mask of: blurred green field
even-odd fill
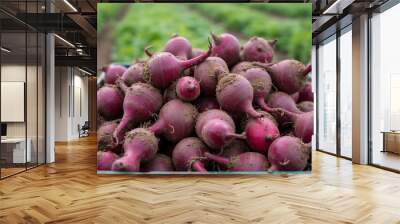
[[[105,26],[109,26],[113,40],[112,44],[111,61],[119,63],[129,63],[138,58],[146,58],[143,49],[148,46],[152,45],[152,51],[160,51],[172,34],[176,33],[189,39],[194,48],[207,48],[207,40],[211,31],[217,34],[225,32],[230,32],[237,36],[243,45],[251,36],[259,36],[269,40],[278,39],[276,50],[280,56],[299,59],[305,63],[309,63],[311,52],[311,4],[289,4],[285,3],[263,4],[248,3],[242,4],[223,4],[219,3],[197,4],[135,4],[101,3],[98,8],[98,25],[100,34]],[[129,7],[121,20],[115,22],[115,16],[122,7]]]

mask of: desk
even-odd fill
[[[7,163],[20,163],[31,162],[31,148],[32,142],[30,138],[27,138],[27,142],[26,153],[25,155],[25,138],[4,138],[6,139],[1,139],[1,146],[2,154],[1,152],[2,159],[5,159]]]
[[[385,131],[380,133],[383,133],[383,151],[381,152],[390,152],[398,154],[400,154],[400,133],[398,130],[397,132],[393,131]]]

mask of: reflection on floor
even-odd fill
[[[25,170],[25,166],[24,168],[1,168],[1,177],[3,178],[10,175],[20,172]]]
[[[6,167],[2,167],[0,173],[1,171],[1,178],[4,178],[11,175],[24,171],[26,168],[25,169],[25,164],[18,164],[17,166],[13,165],[6,165],[2,164]],[[27,169],[29,169],[36,166],[37,165],[33,163],[29,163],[26,165]]]
[[[400,170],[400,155],[398,154],[393,153],[389,152],[374,151],[373,158],[373,163],[378,165],[386,167],[397,170]]]

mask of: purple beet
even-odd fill
[[[217,91],[216,89],[217,95],[217,99],[221,107],[225,110],[231,112],[243,112],[247,114],[251,117],[261,117],[261,114],[256,111],[253,107],[252,104],[254,93],[253,88],[251,84],[247,79],[240,75],[234,74],[230,74],[224,77],[218,82]]]
[[[145,80],[143,78],[146,62],[142,61],[138,61],[129,67],[122,75],[121,79],[125,82],[127,86],[131,86],[134,83],[141,82],[145,82]]]
[[[141,128],[136,128],[126,134],[124,144],[124,155],[113,163],[112,170],[117,171],[121,171],[138,172],[140,169],[140,163],[149,161],[154,158],[158,150],[158,140],[153,133],[145,129]]]
[[[120,118],[122,114],[123,110],[123,101],[124,97],[121,91],[114,85],[110,85],[106,84],[106,85],[100,88],[97,92],[97,110],[99,114],[102,117],[107,120],[111,120]]]
[[[120,121],[115,120],[113,121],[106,122],[101,125],[97,131],[97,135],[98,149],[103,151],[108,150],[112,150],[116,148],[117,146],[114,141],[113,138],[113,134],[118,125],[118,122]]]
[[[146,83],[136,83],[129,87],[121,80],[117,80],[118,86],[124,91],[125,95],[123,106],[124,114],[119,124],[114,133],[114,141],[118,144],[122,141],[125,133],[128,129],[133,127],[151,118],[153,114],[158,112],[162,105],[162,97],[159,90],[150,85]]]
[[[194,58],[187,60],[182,60],[178,58],[172,54],[168,52],[162,52],[152,55],[150,59],[148,60],[145,74],[144,79],[149,82],[155,87],[164,89],[168,87],[171,83],[180,77],[184,70],[185,70],[203,62],[211,53],[211,45],[209,49],[206,53]],[[146,52],[150,55],[152,54]]]
[[[201,140],[195,137],[187,137],[189,138],[182,139],[175,147],[173,151],[172,157],[173,163],[177,171],[190,171],[192,170],[200,172],[208,172],[205,168],[204,159],[204,153],[208,151],[207,147],[203,144]]]
[[[268,162],[265,156],[259,153],[255,152],[247,152],[228,158],[220,156],[218,156],[207,152],[203,154],[210,160],[227,167],[229,171],[245,172],[248,171],[266,171],[268,167]]]
[[[176,34],[174,34],[171,39],[167,42],[164,48],[164,52],[168,52],[172,54],[178,58],[182,60],[186,60],[191,58],[192,52],[192,47],[190,43],[187,39]]]
[[[230,68],[232,66],[234,65],[240,61],[240,43],[238,39],[233,35],[228,33],[225,33],[218,36],[212,33],[212,37],[214,41],[212,49],[212,56],[216,56],[222,58]]]
[[[208,57],[205,61],[195,67],[194,73],[194,77],[199,81],[202,95],[214,96],[215,94],[216,87],[219,79],[220,79],[224,76],[229,73],[229,69],[225,61],[218,57]]]
[[[196,99],[200,94],[200,85],[198,81],[194,78],[189,76],[184,76],[177,81],[176,88],[176,93],[179,98],[184,101],[192,101]]]
[[[148,129],[153,132],[157,135],[162,135],[169,141],[173,142],[177,142],[184,138],[189,136],[192,132],[195,125],[195,121],[198,113],[195,107],[191,104],[182,102],[181,100],[172,100],[163,105],[160,111],[158,120]]]
[[[284,92],[275,92],[271,94],[270,94],[267,100],[268,104],[271,108],[281,108],[289,111],[295,113],[303,113],[297,107],[297,106],[292,97]]]
[[[253,151],[261,153],[266,155],[270,146],[272,142],[280,136],[280,132],[278,128],[277,124],[275,120],[271,115],[266,112],[259,112],[263,114],[263,117],[256,119],[250,117],[246,123],[245,128],[246,140],[249,146]]]
[[[271,108],[265,103],[265,99],[269,94],[271,90],[272,84],[271,78],[269,74],[264,69],[258,68],[251,68],[242,73],[241,75],[247,79],[251,84],[253,88],[254,94],[254,102],[261,108],[266,111],[269,111]]]
[[[303,88],[306,83],[308,73],[311,71],[311,65],[306,66],[300,62],[295,60],[284,60],[270,66],[265,66],[265,67],[271,76],[272,80],[274,84],[279,90],[288,93],[286,94],[291,94],[295,93],[299,91]]]
[[[97,170],[105,171],[109,171],[112,169],[112,165],[116,159],[117,160],[119,158],[116,154],[110,151],[104,151],[106,152],[100,151],[98,151],[97,154]]]
[[[274,52],[273,48],[277,41],[276,40],[270,41],[268,41],[260,37],[252,37],[243,47],[242,55],[244,61],[252,61],[265,62],[267,63],[272,62]]]
[[[166,155],[162,154],[156,154],[153,158],[147,162],[144,163],[142,169],[140,169],[144,172],[165,172],[172,171],[174,170],[171,158]]]
[[[270,171],[301,171],[305,169],[307,165],[308,160],[310,156],[311,148],[309,144],[304,144],[299,138],[288,136],[284,136],[277,139],[271,144],[270,149],[268,153],[268,160],[271,164]]]
[[[297,92],[292,94],[291,95],[291,96],[295,103],[298,103],[299,101],[299,92]]]
[[[294,124],[293,127],[293,134],[297,137],[301,139],[304,143],[310,143],[312,139],[313,134],[314,122],[314,111],[312,111],[304,113],[303,112],[299,114],[288,111],[280,108],[278,113],[280,113],[279,117],[280,116],[284,116],[284,120],[289,120]]]
[[[106,84],[115,84],[115,81],[122,76],[126,69],[124,66],[116,64],[112,64],[108,66],[107,66],[102,69],[105,74],[105,78],[104,79]]]
[[[240,74],[244,73],[245,72],[249,69],[253,68],[257,68],[259,66],[256,66],[253,62],[243,61],[237,64],[231,69],[231,73]]]
[[[197,120],[196,126],[196,130],[197,136],[203,140],[210,148],[215,149],[221,149],[225,146],[229,144],[236,138],[245,138],[245,135],[235,134],[235,124],[231,117],[223,111],[213,109],[215,110],[209,110],[204,112],[200,114]]]
[[[311,82],[307,82],[303,88],[299,91],[299,98],[298,102],[307,101],[309,101],[314,102],[314,96],[312,90],[312,86]]]

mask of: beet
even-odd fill
[[[217,56],[223,59],[229,67],[233,66],[234,65],[240,61],[240,43],[238,39],[233,35],[228,33],[225,33],[218,36],[214,34],[212,34],[213,41],[214,40],[212,48],[212,56]]]
[[[194,77],[199,81],[202,95],[214,96],[216,92],[216,87],[219,79],[221,79],[221,78],[229,73],[229,69],[225,61],[218,57],[208,57],[205,61],[195,67],[194,73]]]
[[[299,102],[299,92],[295,92],[297,93],[294,93],[290,95],[296,104],[297,103]]]
[[[307,101],[315,102],[314,101],[314,96],[312,90],[312,86],[311,82],[307,82],[303,88],[299,91],[299,97],[298,102]]]
[[[155,87],[164,89],[170,85],[174,81],[180,77],[184,70],[199,64],[205,60],[211,53],[211,45],[210,49],[205,53],[198,56],[198,57],[187,60],[182,60],[176,57],[172,54],[168,52],[163,52],[157,53],[151,56],[147,63],[144,78],[146,81],[151,83]]]
[[[249,118],[245,126],[246,140],[248,144],[253,151],[261,153],[266,155],[270,146],[272,142],[280,136],[280,133],[275,120],[271,115],[265,112],[259,112],[263,114],[263,117],[257,119]]]
[[[176,88],[176,93],[179,98],[184,101],[192,101],[196,99],[200,94],[200,86],[198,81],[194,78],[189,76],[186,76],[181,78],[177,81]]]
[[[251,68],[242,73],[242,74],[251,84],[253,88],[254,98],[254,102],[261,108],[266,111],[269,111],[271,108],[265,103],[265,99],[271,91],[272,83],[270,76],[266,71],[260,68]]]
[[[301,90],[304,86],[306,82],[308,73],[311,71],[311,65],[306,66],[300,62],[295,60],[284,60],[270,66],[265,66],[265,67],[271,76],[274,84],[280,91],[284,91],[288,94],[292,94]]]
[[[240,134],[235,134],[235,124],[231,117],[223,111],[219,110],[212,109],[214,110],[209,110],[202,113],[199,116],[196,123],[196,130],[197,136],[201,138],[210,148],[215,149],[221,149],[225,146],[229,144],[233,139],[238,138],[245,138],[245,136]]]
[[[120,123],[119,124],[114,133],[114,140],[118,145],[122,140],[124,135],[127,130],[149,119],[154,114],[158,112],[162,105],[162,97],[160,93],[157,89],[150,85],[146,83],[136,83],[129,87],[128,88],[123,81],[119,79],[117,82],[118,86],[124,91],[125,97],[123,105],[124,113]]]
[[[208,151],[207,147],[203,144],[201,140],[195,137],[187,137],[189,138],[182,139],[175,147],[173,151],[172,157],[173,163],[177,171],[189,171],[193,170],[201,172],[207,172],[205,165],[203,161],[204,153]]]
[[[234,74],[230,74],[224,77],[218,82],[217,91],[216,89],[217,95],[217,99],[221,107],[222,108],[230,112],[244,112],[251,117],[261,117],[261,114],[256,111],[255,110],[252,105],[253,97],[254,93],[253,92],[253,88],[250,83],[247,79],[240,75]]]
[[[203,154],[210,160],[218,163],[223,165],[227,167],[229,171],[236,171],[240,172],[251,171],[266,171],[268,167],[268,162],[265,156],[259,153],[255,152],[247,152],[228,158],[220,156],[218,156],[207,152]]]
[[[236,134],[235,131],[235,126],[231,126],[230,123],[223,120],[217,119],[212,119],[205,123],[205,124],[202,129],[200,137],[207,145],[208,146],[213,149],[221,149],[228,144],[235,138],[239,138],[244,139],[245,137],[244,135]]]
[[[303,112],[309,112],[314,110],[314,103],[310,101],[304,101],[298,104],[297,105],[297,106],[299,109],[300,110]]]
[[[115,81],[122,76],[126,69],[124,66],[116,64],[112,64],[102,69],[105,74],[104,80],[106,84],[115,84]]]
[[[243,47],[242,54],[244,62],[245,61],[249,61],[268,62],[266,63],[272,62],[273,57],[274,53],[273,48],[277,41],[278,40],[268,41],[260,37],[252,37]]]
[[[167,42],[164,48],[164,52],[168,52],[172,54],[178,58],[182,60],[186,60],[191,58],[192,52],[192,47],[190,43],[186,38],[179,36],[176,34],[174,34],[171,39]]]
[[[116,86],[112,85],[106,85],[102,87],[97,91],[97,110],[100,116],[101,115],[104,119],[108,120],[112,120],[121,117],[123,110],[123,101],[124,97],[122,93]]]
[[[197,136],[201,137],[201,133],[203,129],[203,128],[210,120],[214,120],[217,119],[225,121],[230,126],[235,127],[235,124],[231,117],[224,111],[216,109],[212,109],[201,113],[197,118],[196,124],[195,128]]]
[[[308,160],[310,156],[311,148],[309,144],[305,144],[298,138],[290,136],[284,136],[275,140],[271,145],[268,154],[268,160],[271,164],[270,171],[301,171],[305,169],[307,165]]]
[[[144,172],[163,172],[172,171],[174,170],[171,158],[166,155],[162,154],[157,154],[149,161],[144,163],[141,170]]]
[[[100,151],[98,151],[97,154],[97,170],[106,171],[110,171],[115,160],[116,160],[120,157],[114,153],[110,151],[104,151],[106,152]]]
[[[165,103],[169,101],[174,99],[178,99],[178,97],[176,93],[176,86],[177,82],[176,81],[172,83],[171,84],[168,88],[164,90],[163,97],[163,99],[164,103]]]
[[[231,73],[240,74],[241,74],[247,71],[248,69],[258,67],[256,66],[255,66],[253,62],[243,61],[237,64],[231,69]]]
[[[184,138],[189,136],[192,133],[198,113],[195,107],[189,103],[185,103],[179,100],[175,99],[168,102],[162,107],[160,111],[158,120],[148,129],[153,132],[157,135],[162,135],[169,141],[173,142],[177,142]]]
[[[143,128],[137,128],[128,132],[125,137],[124,146],[124,155],[113,163],[112,170],[117,171],[121,171],[138,172],[140,168],[140,163],[143,162],[150,161],[156,154],[158,150],[158,140],[153,133]]]
[[[103,123],[99,128],[97,131],[97,135],[98,149],[103,151],[106,150],[112,150],[116,148],[117,146],[114,141],[113,138],[113,134],[115,130],[118,125],[119,120],[114,120],[116,121],[111,121]]]
[[[122,75],[121,79],[125,82],[127,86],[131,86],[134,83],[141,82],[145,82],[145,80],[143,78],[146,62],[142,61],[138,61],[129,67]]]
[[[219,109],[220,107],[216,98],[214,97],[199,97],[194,103],[199,113],[201,113],[208,110],[215,109]]]
[[[314,111],[312,111],[304,113],[297,114],[280,108],[278,113],[280,113],[279,117],[280,116],[283,116],[285,120],[290,120],[293,124],[294,122],[293,129],[293,133],[296,137],[301,138],[301,140],[305,143],[310,143],[312,139],[314,124]]]
[[[269,106],[273,108],[281,108],[287,110],[291,112],[298,113],[303,113],[297,107],[297,106],[292,97],[284,92],[275,92],[271,94],[270,94],[267,100]]]

